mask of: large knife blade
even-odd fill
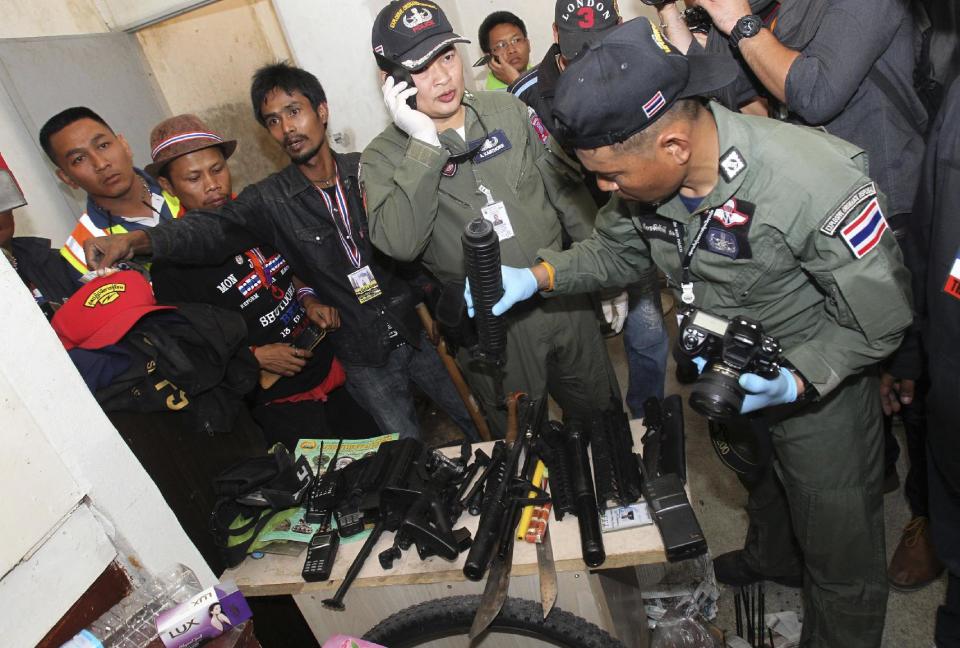
[[[558,591],[557,576],[548,525],[545,529],[540,543],[536,543],[536,550],[538,562],[539,581],[543,616],[546,619],[556,601]]]
[[[499,613],[507,596],[512,566],[514,542],[511,536],[504,556],[496,555],[491,562],[483,595],[468,636],[472,641],[486,630]]]

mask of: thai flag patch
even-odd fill
[[[878,200],[874,198],[867,204],[853,220],[841,230],[841,236],[850,248],[856,258],[862,258],[878,244],[883,234],[887,230],[888,226],[880,208]]]
[[[661,91],[658,91],[648,102],[643,105],[643,110],[648,119],[651,119],[665,107],[666,103],[665,99]]]

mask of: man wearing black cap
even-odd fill
[[[615,0],[603,0],[587,3],[579,3],[568,0],[557,0],[555,7],[555,20],[553,24],[553,43],[541,62],[509,85],[508,91],[533,108],[552,130],[552,110],[556,86],[559,76],[569,63],[575,59],[588,43],[600,38],[611,29],[623,22]]]
[[[541,263],[529,269],[504,269],[505,295],[494,314],[541,290],[547,295],[587,291],[631,279],[653,263],[662,270],[685,304],[726,319],[741,315],[758,320],[783,346],[784,366],[773,381],[748,372],[738,380],[746,394],[740,414],[759,413],[729,421],[735,429],[748,420],[770,427],[776,473],[783,482],[752,491],[748,507],[751,522],[742,570],[789,584],[804,581],[803,647],[879,647],[887,599],[882,506],[882,443],[878,380],[871,368],[896,348],[911,320],[908,275],[882,213],[885,199],[866,175],[863,151],[821,132],[737,114],[697,98],[729,83],[737,71],[728,59],[681,55],[648,20],[639,19],[624,25],[589,50],[562,75],[557,91],[555,118],[585,167],[597,173],[601,186],[616,193],[598,217],[595,234],[566,252],[540,250]],[[760,477],[772,483],[773,470]]]
[[[373,48],[380,66],[388,73],[383,88],[385,102],[394,122],[361,155],[372,242],[398,260],[422,259],[423,265],[448,287],[445,293],[458,299],[453,310],[463,312],[461,297],[465,269],[460,238],[467,223],[480,215],[493,222],[500,240],[501,258],[512,264],[532,264],[538,248],[561,249],[561,225],[575,241],[589,237],[596,209],[574,164],[558,151],[536,113],[509,94],[488,92],[471,95],[464,92],[462,61],[453,44],[466,41],[455,33],[440,8],[432,2],[414,1],[388,4],[377,17],[373,31]],[[547,389],[566,412],[584,414],[597,408],[604,409],[620,392],[589,301],[584,295],[533,304],[508,317],[504,386],[507,392],[522,390],[539,399]],[[494,377],[462,347],[458,359],[494,430],[505,433],[505,414],[498,406]]]
[[[927,116],[914,84],[916,30],[910,4],[907,0],[807,0],[801,3],[767,0],[695,0],[714,20],[707,41],[707,51],[735,52],[744,70],[734,88],[747,88],[747,95],[765,93],[789,121],[824,127],[830,133],[863,148],[870,158],[870,175],[887,197],[889,222],[903,248],[908,265],[914,265],[907,226],[918,186]],[[891,430],[893,413],[899,413],[905,426],[910,465],[904,489],[912,514],[888,569],[890,584],[902,591],[913,591],[935,580],[943,570],[935,559],[927,528],[928,520],[923,389],[914,389],[923,372],[917,329],[913,330],[885,367],[881,395],[885,411],[886,491],[894,491],[898,484],[895,464],[900,450]],[[683,51],[690,38],[673,1],[660,7],[661,19],[669,26],[665,34]]]

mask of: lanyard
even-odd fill
[[[324,201],[333,221],[343,248],[352,266],[358,270],[361,266],[361,253],[353,238],[347,203],[338,172],[335,188],[335,196],[338,208],[335,208],[328,193],[321,189],[317,189]]]
[[[681,299],[684,304],[693,304],[695,297],[693,289],[693,282],[691,277],[690,268],[695,253],[711,221],[711,216],[705,215],[699,231],[688,249],[684,253],[683,246],[683,235],[681,231],[682,226],[678,222],[674,222],[674,235],[682,270],[681,283],[682,294]]]
[[[258,248],[254,248],[244,253],[249,259],[263,287],[269,288],[272,294],[277,301],[282,300],[285,295],[283,290],[275,284],[275,282],[272,271],[266,267],[266,261]]]

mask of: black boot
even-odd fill
[[[750,567],[745,559],[743,550],[738,550],[719,555],[713,559],[714,570],[718,582],[731,586],[740,587],[767,580],[792,588],[800,588],[802,584],[802,574],[772,575],[763,574]]]

